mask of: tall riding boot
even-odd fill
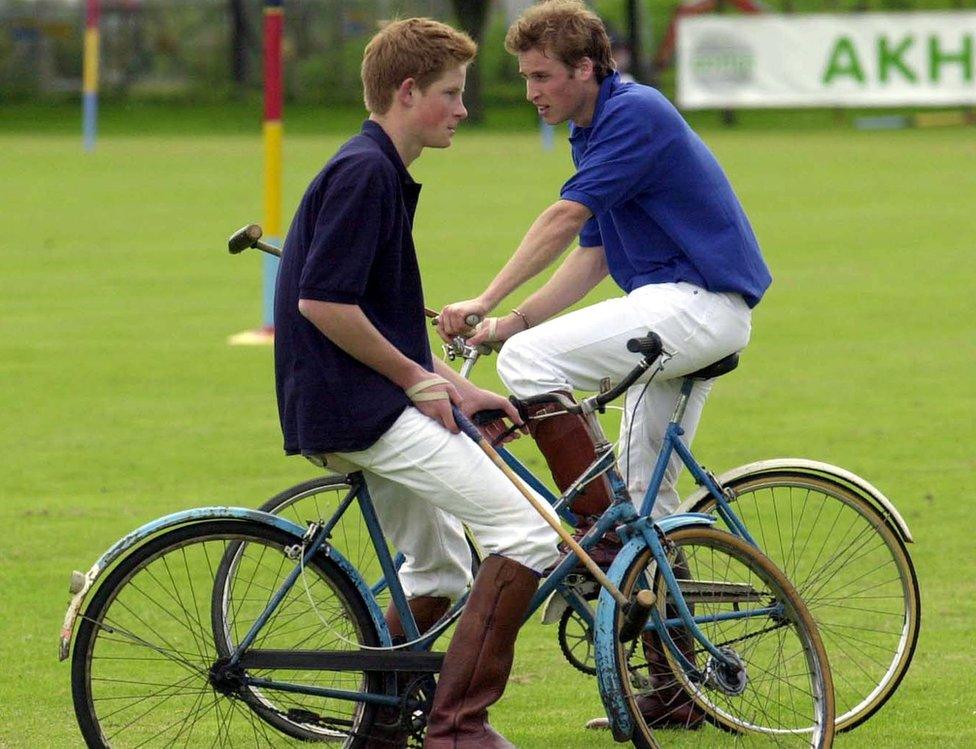
[[[515,639],[530,601],[538,586],[538,576],[529,568],[504,557],[491,555],[482,563],[455,633],[446,653],[428,721],[425,749],[515,749],[513,745],[492,729],[488,722],[487,708],[501,698],[513,663]]]
[[[405,749],[409,736],[399,725],[399,711],[394,708],[381,708],[377,713],[376,719],[365,745],[364,749]],[[446,612],[450,605],[450,599],[445,597],[421,596],[407,600],[419,632],[423,634],[432,628]],[[406,637],[396,605],[391,600],[385,615],[388,627],[394,644],[406,642]],[[397,686],[398,692],[404,689],[413,679],[415,675],[410,673],[397,673]]]
[[[660,729],[698,729],[706,717],[677,680],[664,653],[664,646],[658,634],[654,631],[645,633],[642,637],[644,652],[648,665],[648,674],[653,691],[636,697],[636,704],[648,727]],[[673,628],[671,634],[678,649],[691,663],[695,665],[695,638],[686,628]],[[672,569],[678,581],[692,579],[686,561],[679,551],[679,557],[672,564]],[[610,728],[606,717],[589,721],[585,727],[592,729]],[[668,604],[665,608],[665,616],[672,619],[678,616],[677,607]],[[694,615],[694,604],[688,603],[690,611]]]
[[[546,461],[557,487],[564,493],[596,459],[595,441],[585,418],[581,415],[562,412],[559,404],[547,403],[527,407],[527,424],[530,432]],[[573,536],[578,541],[591,528],[596,518],[611,504],[612,492],[607,478],[604,474],[588,484],[572,503],[571,510],[580,518]],[[607,569],[620,549],[620,542],[614,534],[604,537],[589,552],[598,565]],[[572,399],[572,395],[564,391],[559,392]]]
[[[450,606],[450,599],[446,597],[424,596],[408,599],[408,604],[417,626],[419,632],[423,634],[432,628],[443,616]],[[399,637],[403,642],[406,636],[395,604],[391,601],[386,611],[385,618],[392,637],[395,643]]]
[[[675,677],[663,652],[664,645],[656,633],[649,633],[643,637],[643,643],[653,689],[650,693],[639,696],[636,701],[642,716],[649,727],[662,729],[669,728],[697,729],[701,726],[705,716]],[[695,663],[694,646],[694,638],[686,629],[674,630],[672,635],[679,650],[690,662]]]

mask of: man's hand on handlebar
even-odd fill
[[[467,339],[468,346],[476,346],[482,344],[501,343],[507,340],[517,333],[521,332],[526,329],[524,323],[512,313],[500,318],[490,317],[486,318],[479,323],[472,334]]]
[[[486,390],[478,389],[466,394],[460,406],[462,412],[469,417],[474,417],[475,413],[492,411],[501,413],[498,418],[486,422],[482,419],[474,419],[475,423],[488,441],[494,444],[496,439],[503,435],[499,444],[510,442],[519,436],[518,431],[526,434],[527,428],[523,423],[517,409],[508,399]],[[505,418],[509,419],[513,424],[519,426],[517,431],[508,430]]]
[[[455,303],[445,306],[437,317],[437,327],[438,333],[445,342],[450,342],[454,336],[467,336],[472,334],[473,324],[471,320],[482,320],[488,312],[488,306],[478,298]]]

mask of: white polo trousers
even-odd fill
[[[627,340],[653,331],[661,337],[665,351],[671,355],[637,403],[649,373],[630,388],[626,394],[620,444],[620,467],[635,505],[641,506],[681,384],[681,377],[742,349],[748,342],[751,329],[751,310],[738,293],[713,293],[687,283],[644,285],[624,297],[602,302],[556,318],[513,336],[502,348],[497,363],[499,375],[510,391],[520,398],[557,390],[597,391],[605,376],[618,383],[638,362],[638,356],[626,349]],[[670,460],[652,515],[657,518],[675,511],[679,501],[675,485],[682,465],[676,453]],[[682,423],[686,445],[692,442],[712,381],[702,381],[695,384]]]
[[[406,558],[398,573],[407,597],[430,596],[459,597],[471,582],[471,557],[461,522],[469,528],[484,553],[502,555],[540,573],[558,559],[558,536],[514,486],[469,437],[453,433],[410,406],[374,444],[364,451],[336,453],[362,470],[385,535]]]

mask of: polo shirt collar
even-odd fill
[[[365,120],[360,131],[378,144],[382,152],[388,157],[395,167],[402,184],[407,185],[416,184],[404,165],[400,156],[388,134],[377,122],[370,120]]]
[[[612,71],[601,83],[592,119],[589,126],[585,127],[578,126],[574,121],[572,125],[570,139],[571,141],[578,137],[586,137],[593,127],[595,127],[600,118],[605,104],[611,94],[620,84],[620,79],[618,71]]]

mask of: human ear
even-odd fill
[[[575,68],[579,76],[583,80],[588,80],[594,76],[594,68],[592,59],[584,56],[577,64]]]
[[[398,86],[396,93],[396,98],[403,106],[410,106],[413,100],[414,92],[418,90],[417,83],[414,78],[407,78]]]

